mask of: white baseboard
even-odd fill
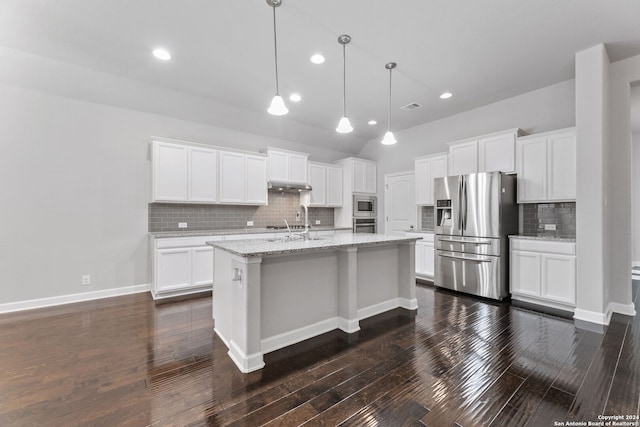
[[[596,312],[587,310],[579,309],[575,309],[574,314],[574,319],[602,325],[608,325],[612,316],[612,312],[609,307],[605,313]]]
[[[408,310],[416,310],[418,307],[417,298],[409,299],[400,297],[399,299],[398,297],[399,306]]]
[[[521,295],[512,293],[512,300],[520,301],[541,306],[550,307],[552,308],[569,312],[574,312],[575,308],[575,305],[566,304],[560,303],[553,301],[542,300],[538,298],[533,297],[529,297],[525,295]]]
[[[235,342],[231,339],[228,354],[229,356],[242,373],[249,373],[263,368],[265,365],[263,358],[263,353],[259,352],[248,355],[243,352]]]
[[[347,333],[352,333],[356,332],[360,330],[359,323],[358,319],[354,319],[350,320],[345,318],[339,317],[338,320],[338,328]]]
[[[7,313],[61,305],[86,301],[145,292],[150,291],[151,287],[148,283],[144,285],[139,285],[95,291],[51,297],[36,299],[0,304],[0,313]]]
[[[392,298],[392,299],[363,308],[357,310],[358,319],[361,320],[377,315],[396,308],[401,307],[400,298]],[[408,299],[404,301],[409,301]],[[416,304],[417,306],[417,299]]]
[[[339,327],[339,317],[334,317],[306,326],[287,332],[270,337],[261,340],[261,348],[263,353],[268,353],[302,341],[336,329]]]
[[[635,307],[633,303],[628,304],[614,303],[613,302],[608,304],[608,311],[625,315],[631,316],[635,316],[636,312]]]

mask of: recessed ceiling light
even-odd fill
[[[166,61],[171,59],[171,57],[170,53],[166,50],[162,48],[158,48],[153,50],[153,55],[158,59]]]
[[[296,93],[294,93],[290,95],[289,99],[294,102],[299,102],[301,100],[301,96],[298,94]]]
[[[325,62],[325,57],[321,54],[318,53],[311,56],[310,61],[315,64],[321,64]]]
[[[377,123],[377,121],[375,120],[372,120],[368,121],[368,124],[371,125],[376,125]]]
[[[448,99],[452,97],[454,95],[450,92],[444,92],[439,96],[441,100],[442,99]]]

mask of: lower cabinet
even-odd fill
[[[534,240],[511,238],[510,261],[510,288],[512,299],[530,302],[564,310],[574,310],[576,302],[576,246],[575,242]]]
[[[206,245],[206,241],[218,241],[223,240],[223,236],[199,236],[197,237],[185,237],[153,239],[153,271],[152,290],[154,299],[187,294],[211,289],[213,281],[213,248]]]
[[[416,276],[419,278],[433,279],[434,273],[434,235],[425,233],[414,233],[408,232],[406,236],[415,237],[422,237],[422,240],[416,241],[415,254],[415,268]]]

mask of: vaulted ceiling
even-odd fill
[[[640,3],[636,0],[470,0],[448,1],[403,0],[398,1],[366,0],[285,1],[277,10],[280,88],[291,113],[281,117],[269,116],[265,111],[275,91],[272,10],[264,0],[188,0],[3,0],[0,5],[0,46],[94,69],[234,106],[249,122],[259,116],[270,136],[286,135],[282,130],[289,125],[300,130],[286,136],[324,143],[327,148],[357,150],[369,139],[383,136],[387,123],[388,72],[383,66],[390,61],[397,61],[392,104],[392,130],[400,130],[573,78],[575,52],[599,43],[621,43],[640,39]],[[345,32],[353,38],[347,49],[347,112],[355,129],[351,134],[341,135],[333,132],[342,113],[342,50],[336,39]],[[173,58],[167,62],[157,61],[150,52],[160,45],[171,51]],[[327,58],[323,65],[313,65],[308,57],[319,51]],[[422,107],[406,112],[399,107],[415,101]],[[303,97],[298,104],[286,99],[294,91]],[[439,100],[442,91],[454,92],[450,100]],[[373,127],[366,123],[373,118],[379,122]]]

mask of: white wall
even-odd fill
[[[151,283],[147,231],[147,207],[150,189],[150,164],[148,160],[148,140],[153,135],[251,150],[272,146],[304,150],[311,153],[314,160],[332,161],[349,155],[299,144],[143,112],[86,102],[16,87],[0,85],[0,197],[2,201],[0,212],[0,304]],[[85,287],[80,286],[82,274],[91,274],[93,285]]]
[[[632,227],[633,231],[632,248],[632,261],[636,266],[640,266],[640,133],[635,133],[632,137],[632,188],[633,194],[632,217]]]
[[[360,152],[359,157],[376,160],[378,164],[378,188],[383,189],[384,174],[414,169],[413,158],[418,156],[447,151],[446,143],[467,138],[518,127],[530,134],[568,127],[575,126],[575,89],[574,79],[547,87],[479,108],[395,133],[398,143],[392,146],[385,146],[380,143],[380,139],[370,140]],[[383,192],[379,192],[379,207],[384,206]],[[380,209],[379,224],[383,224],[384,212]],[[402,111],[396,114],[407,114]],[[417,111],[409,114],[419,114]]]

